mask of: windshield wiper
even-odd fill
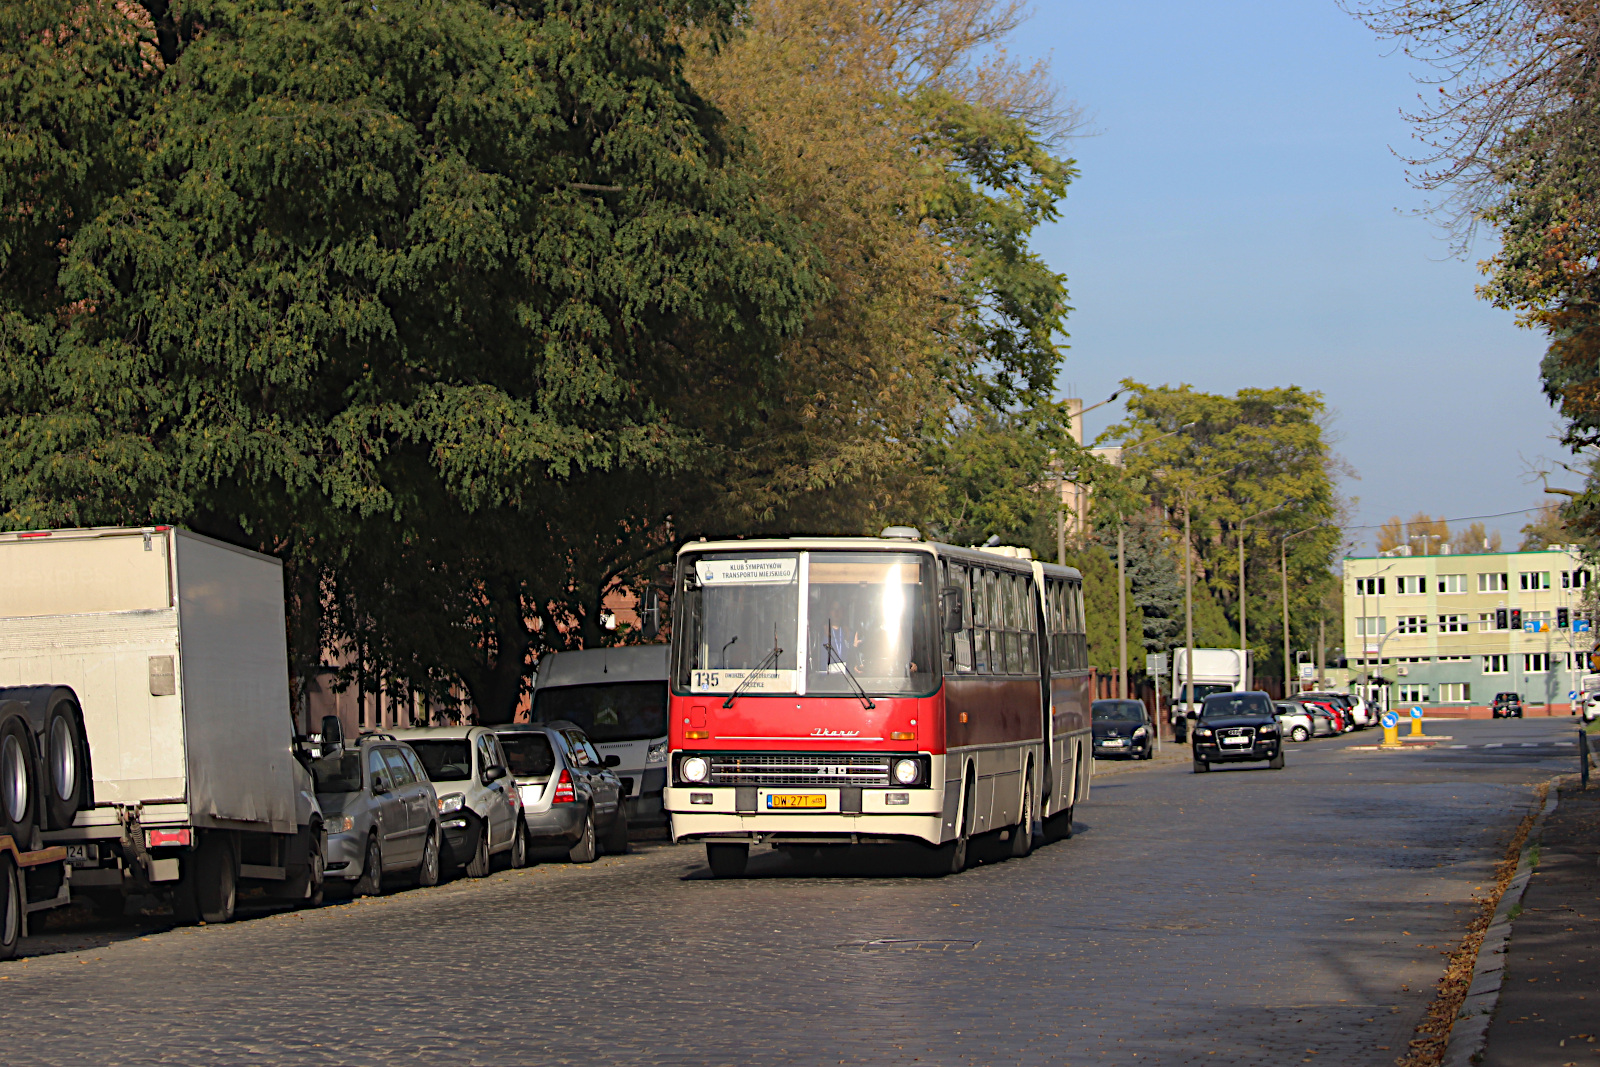
[[[828,622],[829,630],[829,640],[824,644],[828,654],[827,666],[831,666],[836,661],[843,667],[847,678],[855,689],[858,697],[863,703],[864,710],[871,710],[875,708],[874,702],[868,697],[843,656],[834,649],[832,641],[832,634],[831,617]]]
[[[756,668],[750,671],[724,702],[723,708],[730,708],[736,699],[756,675],[767,668],[770,662],[774,667],[783,650],[777,644],[776,624],[774,630],[774,643],[772,649]]]

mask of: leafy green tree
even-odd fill
[[[308,0],[292,7],[245,0],[119,5],[27,0],[0,8],[0,109],[8,154],[0,187],[0,513],[8,528],[174,520],[289,560],[297,663],[309,670],[329,643],[353,642],[418,685],[445,687],[458,675],[485,718],[505,718],[520,694],[541,612],[571,600],[573,534],[558,523],[573,501],[624,528],[656,500],[611,486],[606,475],[681,472],[698,464],[710,438],[735,436],[781,373],[779,346],[826,287],[802,233],[754,196],[756,178],[714,111],[686,81],[674,35],[691,23],[725,31],[737,8],[731,0],[616,0],[581,4]]]

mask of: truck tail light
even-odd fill
[[[563,768],[558,779],[552,803],[572,803],[576,800],[574,788],[568,771]]]
[[[189,846],[192,841],[190,828],[183,828],[174,830],[151,829],[147,831],[147,847],[180,846]]]

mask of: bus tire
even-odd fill
[[[78,708],[69,700],[62,699],[52,708],[48,717],[44,737],[45,752],[44,775],[48,780],[40,783],[49,827],[57,829],[69,828],[74,824],[77,812],[84,807],[88,788],[86,750]]]
[[[1071,838],[1073,834],[1072,823],[1073,825],[1074,808],[1071,806],[1048,817],[1044,821],[1044,838],[1048,843]]]
[[[17,953],[24,925],[25,899],[20,870],[9,853],[0,853],[0,959],[12,959]]]
[[[1033,845],[1034,797],[1030,766],[1027,771],[1025,777],[1018,823],[1010,828],[1010,858],[1023,858],[1031,853]]]
[[[742,877],[746,871],[749,849],[748,844],[738,843],[708,843],[706,845],[707,863],[714,877],[719,879]]]
[[[935,873],[942,875],[961,873],[968,866],[970,855],[971,829],[975,796],[975,783],[970,769],[964,785],[959,818],[959,827],[957,837],[941,846],[938,851],[935,866]]]

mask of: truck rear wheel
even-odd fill
[[[10,959],[16,955],[22,932],[25,909],[25,902],[20,871],[10,854],[0,854],[0,959]]]
[[[207,835],[196,855],[194,888],[196,908],[201,921],[210,924],[230,923],[235,916],[237,897],[237,867],[232,839],[224,835]]]
[[[49,780],[40,784],[50,827],[60,829],[72,827],[79,810],[84,806],[87,782],[84,754],[86,749],[76,707],[71,701],[61,700],[51,709],[45,733],[46,756],[45,773]]]
[[[21,715],[10,715],[0,722],[0,834],[10,835],[20,850],[32,848],[32,837],[35,826],[36,795],[33,786],[30,731]]]

